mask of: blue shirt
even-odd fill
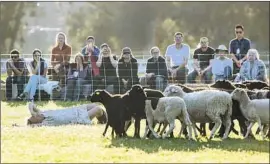
[[[251,44],[249,39],[245,38],[243,38],[239,40],[236,38],[232,40],[231,39],[229,46],[229,50],[231,54],[233,53],[238,60],[242,59],[247,53],[250,48],[250,44]]]
[[[224,58],[226,59],[220,60],[219,58],[219,57],[215,59],[214,58],[211,64],[212,68],[212,73],[215,75],[224,75],[224,71],[225,67],[229,66],[233,71],[233,61],[230,59],[226,57]]]
[[[94,47],[94,51],[92,55],[95,56],[97,56],[98,58],[100,51],[95,45]],[[83,56],[84,56],[88,55],[86,53],[86,45],[82,50],[81,52]]]
[[[168,46],[166,52],[165,57],[169,57],[171,58],[172,66],[178,66],[183,64],[184,63],[184,59],[186,59],[186,61],[188,61],[190,54],[190,49],[189,45],[185,44],[182,44],[182,47],[179,49],[177,49],[175,44],[173,44]]]

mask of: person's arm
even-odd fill
[[[138,63],[136,59],[135,59],[133,63],[132,61],[132,75],[133,77],[131,78],[136,77],[137,79],[138,75]]]
[[[266,75],[266,66],[265,65],[261,60],[258,66],[258,71],[256,79],[258,80],[261,79],[265,79]]]
[[[246,47],[247,51],[250,49],[251,45],[251,44],[250,40],[247,40]],[[246,52],[244,57],[240,60],[238,61],[241,63],[247,59],[247,53],[248,52]]]
[[[38,70],[40,67],[40,61],[38,61],[36,67],[34,67],[36,68],[32,67],[31,63],[30,66],[32,74],[37,74]]]
[[[6,67],[7,73],[8,76],[12,76],[12,68],[10,66],[10,61],[9,59],[6,63]]]
[[[187,46],[187,51],[185,55],[184,53],[184,63],[179,66],[178,69],[183,68],[187,65],[189,59],[190,53],[190,48],[191,47]]]
[[[86,49],[86,47],[83,47],[81,51],[81,53],[83,56],[87,56]]]
[[[172,61],[170,60],[172,60],[170,55],[169,52],[169,45],[166,50],[165,56],[167,68],[170,70],[172,69]]]
[[[46,77],[48,69],[48,66],[46,62],[44,60],[44,69],[43,76]]]
[[[95,45],[93,53],[94,56],[99,56],[100,51]]]
[[[168,76],[168,72],[165,59],[161,59],[163,60],[160,62],[160,68],[161,66],[160,70],[160,74],[163,75],[167,80]]]
[[[150,68],[150,62],[151,61],[147,60],[146,69],[146,73],[151,73]]]
[[[122,66],[123,62],[122,64],[123,61],[121,61],[121,58],[118,62],[118,70],[117,68],[119,77],[119,79],[121,79],[122,81],[123,77],[123,71]]]
[[[233,52],[233,40],[231,40],[229,44],[229,53],[233,61],[235,61],[235,63],[239,63],[239,62],[235,56],[235,54]]]
[[[70,47],[69,46],[66,52],[66,54],[64,54],[64,60],[63,58],[64,64],[65,65],[69,64],[71,55],[72,53],[72,48]]]
[[[57,58],[55,56],[56,52],[55,54],[55,50],[53,47],[51,54],[51,65],[54,67],[56,67],[54,66],[60,62],[54,60]]]
[[[98,59],[96,63],[97,67],[101,67],[102,61],[102,54],[98,56]]]
[[[242,79],[244,80],[248,78],[247,73],[247,71],[246,66],[247,68],[246,63],[245,61],[242,66],[241,65],[239,73],[241,78]]]
[[[114,68],[116,68],[118,63],[116,56],[110,55],[110,60]]]

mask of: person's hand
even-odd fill
[[[240,61],[242,60],[238,61],[237,59],[236,63],[237,67],[241,68],[239,67],[241,67],[241,62]]]
[[[11,60],[10,59],[9,64],[11,68],[15,68],[14,62]]]

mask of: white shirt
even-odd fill
[[[178,66],[183,64],[184,62],[184,58],[187,62],[188,61],[190,54],[190,49],[189,45],[185,44],[182,44],[182,47],[179,49],[177,49],[175,44],[173,44],[168,46],[166,52],[165,57],[169,57],[171,58],[172,66]]]

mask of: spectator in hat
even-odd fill
[[[210,64],[210,60],[214,59],[215,51],[212,47],[209,46],[209,42],[207,37],[202,37],[200,40],[200,47],[198,48],[194,51],[193,60],[193,65],[194,69],[188,76],[188,83],[196,83],[195,79],[196,79],[197,76],[199,76],[203,79],[206,84],[208,84],[212,82],[212,73]]]
[[[240,80],[240,81],[253,80],[257,80],[266,82],[267,81],[266,68],[266,67],[262,60],[259,59],[259,54],[257,50],[255,49],[249,49],[249,50],[247,53],[247,59],[242,65],[240,69],[240,72],[238,76],[240,76]],[[239,77],[236,77],[236,79],[239,78]],[[237,81],[239,81],[238,79]]]
[[[235,32],[236,38],[232,39],[229,44],[229,53],[230,53],[233,60],[233,67],[234,65],[233,71],[234,69],[233,74],[239,73],[240,69],[240,68],[242,64],[247,58],[247,56],[246,55],[251,46],[250,40],[249,39],[244,37],[244,26],[240,24],[237,24],[235,27]]]
[[[56,35],[56,44],[54,48],[52,50],[51,60],[51,64],[59,79],[60,86],[63,87],[64,87],[66,80],[66,75],[68,71],[70,59],[72,52],[71,45],[70,47],[67,43],[67,39],[66,35],[62,32],[61,32]]]
[[[147,82],[150,86],[150,88],[155,89],[162,91],[165,89],[167,83],[168,77],[168,72],[166,64],[166,59],[161,56],[160,55],[160,51],[158,47],[152,47],[150,50],[150,54],[153,56],[147,60],[146,72],[146,76],[148,80],[148,82]]]
[[[138,72],[138,65],[137,61],[133,55],[131,49],[128,47],[126,47],[122,49],[122,51],[121,56],[118,62],[118,72],[120,83],[120,89],[121,93],[124,93],[131,88],[132,85],[137,84],[139,83]]]
[[[97,61],[96,63],[100,70],[99,82],[96,84],[99,85],[95,88],[102,89],[107,89],[105,88],[109,85],[113,85],[115,94],[119,94],[120,92],[120,85],[118,76],[117,78],[116,69],[118,62],[117,57],[111,53],[111,50],[108,44],[105,43],[100,46],[100,50],[101,50]]]
[[[174,79],[183,84],[186,83],[186,76],[188,72],[187,64],[189,59],[190,52],[190,48],[189,45],[183,43],[183,41],[184,35],[180,32],[176,32],[174,36],[174,39],[175,43],[171,45],[168,46],[165,55],[168,69],[170,74],[173,78]]]
[[[12,98],[12,84],[17,84],[17,91],[18,95],[16,97],[22,93],[24,88],[24,84],[27,83],[28,79],[27,74],[27,70],[25,64],[25,62],[23,58],[20,58],[20,52],[17,50],[15,49],[10,52],[10,59],[7,61],[6,66],[7,71],[6,88],[6,98],[7,100],[11,100]]]
[[[216,55],[217,57],[211,61],[210,60],[212,71],[213,76],[214,74],[214,79],[215,81],[220,80],[230,80],[231,76],[232,78],[233,65],[233,61],[229,58],[225,56],[228,54],[228,51],[225,45],[220,45],[216,50]]]

